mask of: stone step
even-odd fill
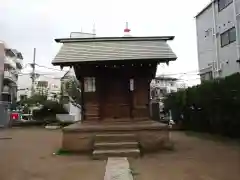
[[[109,142],[107,143],[114,142],[129,142],[136,141],[136,137],[135,134],[112,134],[108,133],[110,134],[97,134],[95,137],[95,143],[104,142]]]
[[[134,148],[132,149],[138,148],[138,143],[136,142],[102,142],[100,143],[95,143],[94,145],[94,149],[97,150],[105,150],[120,149],[130,149]]]
[[[115,150],[117,149],[113,150],[94,150],[93,153],[93,159],[107,159],[109,157],[131,157],[136,158],[140,156],[140,150],[136,148],[131,148],[133,149],[121,149]]]

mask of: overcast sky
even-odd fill
[[[33,57],[33,47],[37,48],[36,63],[50,67],[52,66],[51,63],[59,48],[59,44],[55,43],[54,39],[57,38],[69,37],[70,33],[74,31],[92,32],[94,22],[95,24],[97,36],[123,36],[123,31],[126,21],[128,21],[132,36],[166,36],[171,35],[175,36],[175,40],[169,44],[178,57],[176,62],[170,63],[169,67],[166,66],[159,68],[157,74],[174,74],[198,70],[195,20],[194,17],[210,0],[186,0],[182,1],[176,0],[170,0],[166,1],[162,0],[0,0],[0,39],[6,42],[9,47],[18,49],[23,55],[25,64],[31,62]],[[180,77],[189,80],[189,84],[196,83],[196,76],[189,75]]]

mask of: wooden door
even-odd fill
[[[116,119],[129,118],[130,116],[130,112],[129,89],[128,85],[129,87],[128,79],[119,77],[120,78],[110,78],[110,77],[105,79],[104,88],[103,107],[103,119]]]

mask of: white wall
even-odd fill
[[[234,26],[239,26],[239,20],[236,25],[235,20],[234,8],[233,3],[223,9],[219,13],[218,9],[218,5],[217,0],[215,4],[216,20],[216,30],[218,33],[217,40],[217,44],[219,51],[219,59],[220,67],[222,67],[222,71],[220,75],[224,77],[240,71],[240,67],[236,60],[238,59],[237,52],[236,41],[226,46],[222,47],[221,46],[220,34],[224,32]],[[197,17],[196,18],[197,34],[198,54],[199,70],[209,67],[209,64],[217,60],[216,55],[216,49],[214,43],[214,39],[213,32],[210,33],[209,36],[206,36],[206,30],[215,28],[214,27],[213,9],[211,5],[210,7]],[[236,0],[236,4],[239,14],[240,10],[240,0]]]
[[[199,70],[209,67],[209,63],[210,64],[214,61],[215,57],[215,51],[213,33],[214,24],[213,21],[213,11],[211,7],[210,7],[207,9],[200,15],[196,18],[197,36],[198,57]],[[209,31],[209,35],[206,34],[206,31]]]

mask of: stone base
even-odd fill
[[[169,144],[169,129],[167,125],[158,122],[147,120],[149,121],[135,122],[108,122],[90,123],[92,124],[86,123],[76,123],[66,127],[63,130],[62,149],[73,152],[79,152],[92,153],[94,148],[94,144],[95,136],[101,134],[109,134],[111,133],[116,134],[127,133],[131,134],[135,134],[137,142],[139,142],[141,153],[147,152],[151,152],[160,150],[164,148],[166,144]]]

